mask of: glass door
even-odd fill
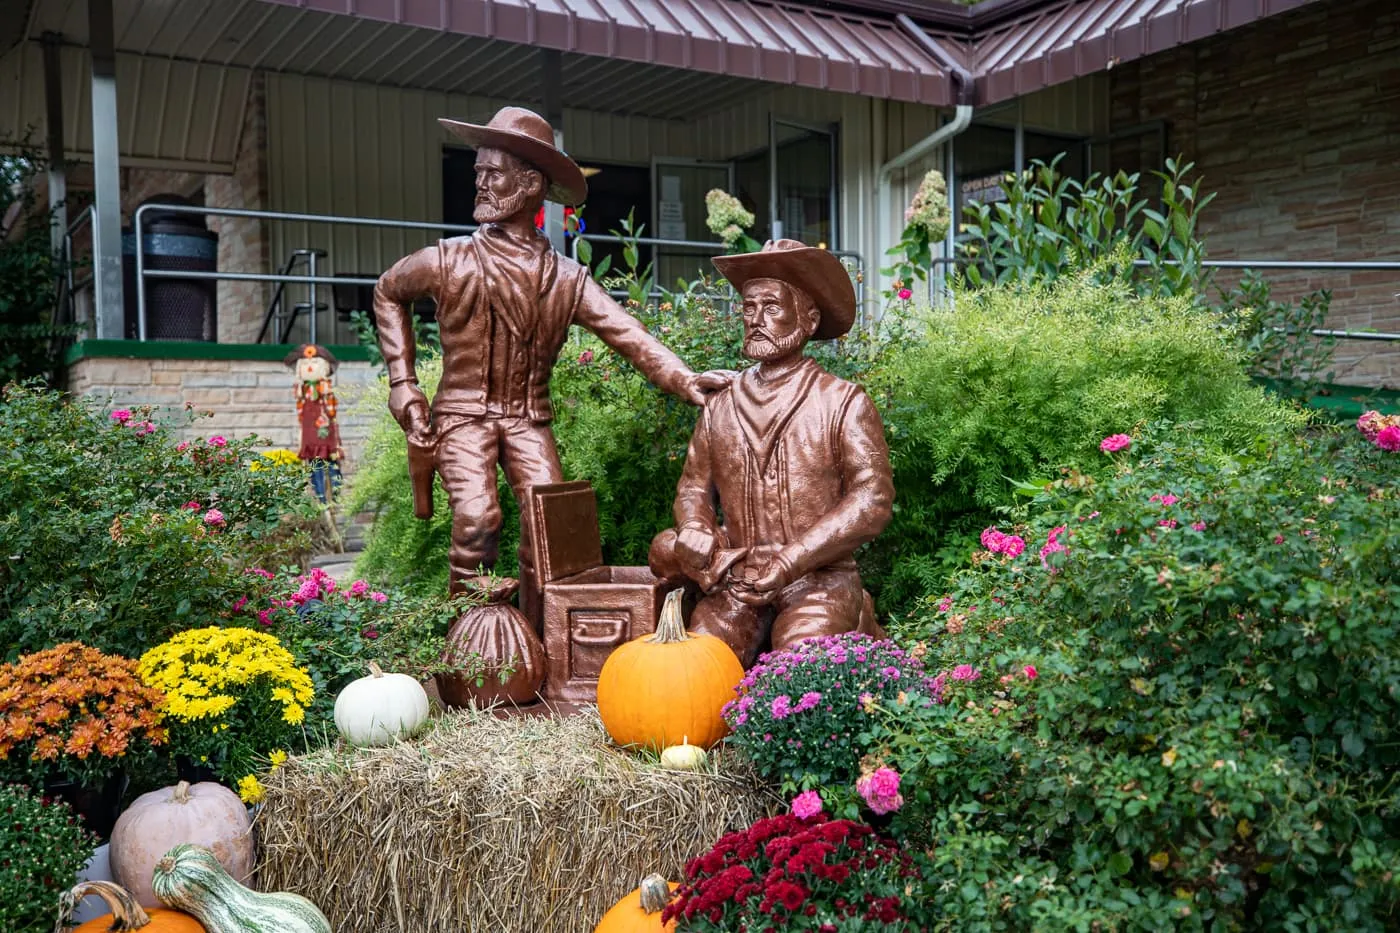
[[[771,180],[769,210],[771,237],[797,239],[808,245],[837,249],[837,182],[836,139],[833,127],[814,127],[773,119],[770,132],[770,160]]]
[[[710,242],[719,239],[707,229],[705,195],[712,189],[733,190],[733,165],[727,162],[706,162],[677,159],[656,159],[653,163],[653,180],[654,224],[645,232],[645,236],[671,241]],[[718,250],[660,243],[654,251],[656,280],[659,285],[673,289],[680,278],[690,281],[702,274],[713,274],[709,260]]]

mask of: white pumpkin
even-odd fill
[[[334,709],[334,721],[341,735],[350,744],[363,747],[385,745],[415,733],[427,720],[429,715],[429,702],[426,692],[418,681],[405,674],[386,674],[372,661],[369,675],[347,685],[337,697]]]
[[[688,736],[683,738],[682,744],[667,747],[661,752],[660,761],[662,767],[674,770],[699,770],[707,763],[707,753],[702,747],[688,744]]]

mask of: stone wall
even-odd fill
[[[1110,71],[1114,128],[1160,119],[1167,122],[1167,154],[1193,160],[1206,190],[1220,192],[1201,218],[1210,257],[1309,260],[1400,260],[1400,8],[1391,0],[1332,0],[1276,16],[1242,29],[1120,66]],[[1333,298],[1330,328],[1400,333],[1400,274],[1390,272],[1269,274],[1277,296],[1295,297],[1315,288],[1331,288]],[[1374,386],[1400,387],[1400,344],[1346,340],[1336,346],[1337,382]],[[1115,167],[1157,169],[1156,158],[1139,141],[1115,147]]]
[[[68,366],[69,389],[74,393],[112,399],[115,406],[155,405],[163,407],[166,426],[187,438],[220,434],[232,439],[254,434],[266,439],[266,447],[297,450],[300,443],[291,371],[278,360],[138,359],[111,357],[85,357]],[[371,419],[355,414],[355,405],[367,387],[377,382],[377,371],[367,362],[342,362],[335,376],[339,426],[346,455],[344,471],[350,474],[359,464]],[[187,424],[183,411],[187,404],[198,410],[212,410],[213,416]]]

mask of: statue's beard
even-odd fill
[[[528,205],[528,192],[518,191],[506,197],[493,197],[489,194],[479,193],[474,208],[474,218],[477,223],[498,223],[517,214]]]
[[[762,362],[781,358],[800,348],[806,342],[807,336],[799,326],[783,336],[774,337],[762,331],[753,332],[746,336],[743,346],[743,354],[748,358]]]

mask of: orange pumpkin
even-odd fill
[[[679,603],[684,591],[677,589],[667,595],[655,632],[620,645],[605,661],[597,684],[597,704],[602,722],[613,741],[620,745],[650,747],[658,750],[687,741],[703,748],[710,748],[728,733],[720,711],[744,676],[743,666],[732,650],[719,637],[685,632]]]
[[[86,881],[80,883],[62,896],[62,907],[65,916],[71,916],[72,911],[83,898],[95,894],[105,902],[111,913],[84,923],[77,927],[72,933],[107,933],[111,931],[142,931],[146,933],[206,933],[206,929],[198,920],[183,912],[165,908],[143,908],[129,892],[114,883],[105,881]]]
[[[652,874],[643,879],[639,887],[624,897],[606,913],[595,928],[594,933],[666,933],[676,929],[676,920],[663,924],[660,915],[670,898],[670,893],[677,889],[677,883],[668,883],[660,874]]]

